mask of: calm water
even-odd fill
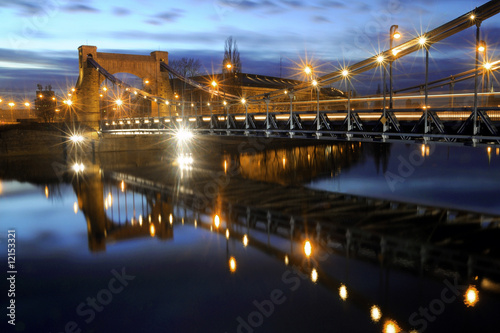
[[[343,252],[341,247],[316,240],[311,230],[298,230],[292,239],[283,228],[267,233],[265,210],[272,209],[272,222],[287,212],[278,201],[295,201],[301,188],[308,193],[336,192],[480,212],[499,216],[500,158],[496,149],[439,146],[354,144],[304,145],[283,148],[280,142],[237,142],[224,146],[212,141],[199,141],[195,144],[163,152],[125,153],[94,156],[77,151],[66,156],[3,159],[0,163],[0,207],[1,245],[7,249],[7,230],[14,229],[16,236],[16,327],[7,324],[8,317],[3,314],[2,326],[11,331],[36,332],[383,332],[388,324],[407,332],[413,329],[428,332],[493,332],[500,322],[496,313],[499,306],[498,286],[493,276],[478,276],[478,280],[454,279],[452,274],[429,276]],[[473,307],[464,304],[464,293],[469,284],[477,287],[479,300]],[[310,219],[321,215],[324,205],[312,209],[309,204],[300,211]],[[246,219],[245,205],[250,205],[257,224],[251,225]],[[305,256],[303,248],[305,239],[310,239],[313,248],[311,257]],[[335,225],[337,216],[323,216],[321,223]],[[2,302],[4,309],[10,298],[4,297],[9,286],[3,281]],[[371,316],[372,308],[381,312],[381,318]],[[493,254],[497,241],[493,238],[491,248]],[[216,213],[221,218],[218,226],[214,220]],[[5,253],[0,260],[7,262]]]

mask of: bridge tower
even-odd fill
[[[160,51],[151,52],[149,56],[98,52],[96,46],[83,45],[78,48],[79,56],[79,77],[76,84],[76,100],[74,104],[78,119],[83,123],[94,128],[98,128],[101,117],[99,106],[100,85],[105,79],[104,75],[91,66],[87,65],[87,60],[90,56],[111,74],[122,73],[127,73],[135,75],[139,77],[144,81],[149,81],[148,87],[150,88],[153,95],[165,98],[171,98],[172,94],[170,86],[168,73],[160,70],[160,62],[164,62],[168,65],[168,52]],[[151,101],[152,116],[166,116],[168,112],[168,107],[163,104]]]

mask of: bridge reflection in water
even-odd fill
[[[252,265],[270,264],[284,268],[285,281],[309,281],[318,293],[328,291],[328,295],[347,307],[353,305],[365,319],[372,320],[378,332],[419,329],[420,325],[408,321],[408,316],[418,309],[423,300],[440,294],[443,285],[436,286],[432,278],[456,280],[462,285],[471,285],[470,290],[460,290],[459,301],[447,305],[446,318],[476,313],[475,301],[496,302],[489,292],[500,277],[498,246],[489,237],[497,228],[480,230],[485,224],[498,225],[499,217],[414,204],[308,189],[299,185],[319,177],[340,174],[360,164],[369,156],[381,170],[386,170],[391,151],[389,144],[381,147],[349,142],[332,145],[307,145],[285,148],[281,145],[272,143],[258,151],[240,153],[235,149],[215,149],[211,141],[206,148],[200,144],[175,156],[175,150],[120,154],[96,155],[96,164],[81,152],[68,162],[63,180],[70,181],[77,196],[77,208],[84,214],[87,225],[88,247],[92,252],[110,251],[113,243],[125,244],[139,238],[146,240],[156,238],[166,241],[156,253],[165,251],[168,258],[170,246],[176,246],[174,228],[183,243],[187,234],[194,239],[208,238],[223,250],[217,258],[218,267],[208,266],[215,271],[221,266],[235,280],[254,271],[264,274],[258,267],[249,267],[250,257],[258,253],[262,262],[251,261]],[[477,233],[476,244],[470,244],[464,234]],[[200,244],[189,243],[181,249],[186,252]],[[159,264],[148,257],[147,265]],[[20,169],[3,168],[25,174]],[[48,184],[46,192],[56,191]],[[404,293],[404,297],[394,295],[395,291]],[[261,280],[272,277],[267,275],[257,277]],[[176,271],[169,271],[172,279]],[[73,168],[75,159],[79,168]],[[146,258],[139,256],[142,263]]]
[[[166,240],[173,238],[176,226],[187,224],[204,232],[214,232],[226,237],[227,268],[232,272],[238,271],[238,252],[235,247],[248,246],[280,261],[305,278],[337,295],[343,301],[356,306],[387,332],[411,329],[403,318],[394,317],[395,310],[386,302],[390,286],[390,271],[396,269],[415,272],[419,275],[445,276],[470,282],[471,287],[462,296],[472,307],[480,296],[476,288],[479,282],[500,277],[500,262],[495,259],[443,247],[426,241],[429,229],[450,222],[445,210],[340,194],[335,194],[261,182],[262,174],[254,174],[258,181],[239,178],[220,187],[212,198],[202,191],[211,180],[198,174],[206,171],[181,163],[175,163],[179,169],[178,177],[165,182],[157,182],[153,174],[148,177],[138,176],[131,172],[120,172],[100,170],[94,174],[88,173],[73,182],[80,207],[86,218],[91,252],[105,250],[106,244],[138,237],[156,237]],[[378,263],[380,275],[378,279],[380,295],[372,298],[351,287],[353,258]],[[277,150],[253,156],[265,175],[266,165],[275,168],[283,151]],[[454,222],[477,224],[482,220],[482,216],[459,211],[454,217]],[[324,152],[326,147],[301,147],[286,151],[287,156],[312,154],[319,149]],[[240,157],[242,171],[254,168],[254,163],[248,163]],[[298,161],[290,157],[290,164],[302,168]],[[280,174],[268,175],[279,183]],[[336,148],[351,149],[354,157],[354,146]],[[346,259],[338,260],[337,255],[342,255]]]

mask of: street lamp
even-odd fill
[[[392,25],[390,28],[390,48],[392,51],[393,45],[393,40],[401,38],[401,35],[397,29],[398,29],[398,25]],[[392,101],[393,90],[392,85],[393,87],[392,70],[392,64],[393,60],[391,60],[390,63],[390,70],[389,74],[390,78],[390,85],[389,89],[390,91],[390,95],[389,108],[392,109],[393,107],[393,99]],[[394,50],[392,52],[394,57],[396,56],[398,52]]]
[[[28,118],[30,118],[30,103],[29,102],[25,102],[24,105],[27,107],[28,111]]]
[[[13,108],[15,105],[15,103],[11,102],[7,104],[10,106],[11,110],[11,122],[13,118]]]
[[[304,71],[306,74],[307,75],[311,75],[313,71],[312,67],[310,65],[306,65],[304,69]]]

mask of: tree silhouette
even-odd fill
[[[224,90],[231,94],[240,96],[242,91],[241,84],[241,72],[242,66],[236,40],[233,40],[232,35],[226,39],[225,44],[224,57],[222,63],[222,71],[224,80],[223,84]]]

